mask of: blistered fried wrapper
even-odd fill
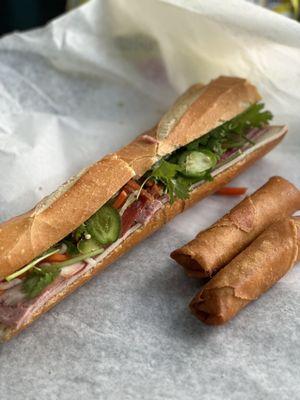
[[[286,180],[280,177],[272,177],[268,182],[251,195],[247,197],[237,205],[227,214],[206,230],[199,232],[193,240],[171,253],[171,257],[184,267],[188,275],[194,277],[210,277],[230,261],[257,237],[262,232],[270,225],[274,222],[289,216],[300,209],[300,191],[292,184]]]
[[[192,312],[202,321],[207,324],[216,325],[225,323],[233,317],[244,307],[250,302],[256,300],[266,291],[270,288],[292,268],[300,257],[300,217],[293,219],[285,219],[273,224],[268,228],[242,252],[234,258],[231,262],[215,275],[203,289],[195,296],[190,305]],[[268,309],[264,311],[268,314]]]

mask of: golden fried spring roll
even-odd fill
[[[231,211],[209,228],[199,233],[196,238],[180,248],[170,253],[172,258],[184,267],[189,276],[198,277],[207,277],[211,276],[229,262],[247,246],[262,232],[272,223],[289,216],[300,209],[300,192],[293,184],[281,177],[272,177],[267,183],[250,196],[246,198],[231,210]]]
[[[225,323],[233,317],[244,307],[249,303],[257,298],[271,287],[293,267],[296,261],[300,259],[300,218],[295,217],[282,220],[273,224],[266,230],[242,252],[236,257],[225,267],[214,276],[194,298],[190,304],[191,312],[203,322],[210,325],[217,325]]]

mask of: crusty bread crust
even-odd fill
[[[160,228],[166,223],[187,208],[216,191],[221,187],[225,185],[256,161],[262,157],[271,150],[283,139],[283,135],[253,152],[226,170],[215,176],[214,181],[204,183],[193,191],[188,200],[176,200],[172,205],[168,203],[162,209],[158,211],[148,223],[131,234],[130,236],[95,267],[79,278],[59,293],[51,298],[48,302],[35,311],[25,323],[17,329],[15,328],[3,328],[2,335],[0,326],[0,341],[5,341],[9,340],[24,329],[40,316],[53,307],[87,281],[132,248],[134,246]]]
[[[257,89],[245,79],[226,77],[220,77],[203,87],[201,84],[194,85],[185,92],[180,98],[186,99],[188,93],[193,93],[195,88],[199,88],[199,96],[186,110],[170,132],[168,136],[163,139],[159,138],[159,134],[160,123],[164,120],[164,116],[158,124],[158,125],[138,137],[133,141],[116,153],[119,157],[128,163],[135,171],[138,176],[142,176],[156,162],[162,157],[204,135],[225,122],[233,118],[247,109],[250,105],[255,103],[261,99]],[[172,112],[170,118],[170,125],[172,125]]]
[[[183,113],[175,124],[170,133],[163,139],[159,137],[157,127],[139,136],[131,143],[114,154],[105,157],[71,179],[51,195],[44,199],[32,210],[0,225],[0,279],[16,271],[66,236],[92,215],[133,177],[142,175],[162,156],[167,154],[201,136],[245,110],[249,105],[258,101],[260,97],[255,87],[244,79],[224,77],[220,77],[204,87],[198,84],[190,88],[181,98],[186,98],[191,94],[193,95],[191,104]],[[172,108],[170,117],[172,121]]]
[[[173,130],[169,134],[164,141],[160,142],[158,146],[158,155],[163,156],[170,153],[176,149],[202,136],[226,121],[230,120],[247,109],[252,104],[260,100],[261,98],[256,88],[246,80],[241,78],[219,77],[204,88],[196,101],[189,107]]]
[[[78,176],[67,182],[53,194],[45,198],[32,210],[22,215],[12,219],[0,225],[0,278],[4,277],[17,270],[57,242],[64,238],[67,234],[75,229],[97,211],[101,205],[131,179],[135,174],[134,170],[125,162],[114,155],[109,155],[85,170]]]

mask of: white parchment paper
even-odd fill
[[[179,93],[196,81],[207,82],[221,74],[245,76],[257,84],[268,106],[276,115],[275,122],[289,124],[290,134],[279,147],[236,180],[234,184],[245,186],[252,192],[274,174],[282,175],[300,186],[299,133],[300,113],[300,24],[240,0],[120,0],[94,1],[58,19],[45,28],[22,34],[17,33],[0,39],[0,205],[2,221],[28,209],[71,175],[86,165],[122,145],[154,124]],[[186,212],[136,248],[43,317],[15,340],[0,348],[0,399],[37,399],[163,399],[235,399],[300,399],[300,290],[299,265],[262,298],[249,306],[225,327],[206,327],[189,314],[187,305],[202,283],[186,277],[178,266],[169,259],[169,252],[189,240],[201,229],[212,223],[239,200],[212,196]]]

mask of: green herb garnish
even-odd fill
[[[264,104],[260,103],[257,103],[252,105],[244,112],[231,120],[226,122],[202,137],[194,141],[186,146],[188,150],[197,150],[204,148],[213,151],[216,155],[220,156],[228,150],[243,147],[246,143],[255,144],[245,136],[251,128],[258,128],[268,123],[274,116],[268,111],[263,111]]]
[[[156,163],[151,172],[144,176],[147,180],[151,178],[160,183],[164,186],[165,192],[169,195],[171,205],[174,201],[175,197],[182,199],[187,199],[192,185],[201,181],[212,181],[211,172],[223,154],[228,151],[234,149],[241,149],[247,144],[254,145],[255,143],[247,137],[247,133],[250,129],[264,126],[273,118],[272,114],[268,111],[263,110],[265,104],[257,103],[250,106],[247,110],[231,120],[226,122],[200,138],[181,148],[169,156]],[[202,153],[202,159],[207,162],[207,169],[201,172],[201,157],[194,152]],[[205,160],[203,155],[210,156]]]
[[[7,282],[8,281],[9,282],[28,271],[43,260],[52,255],[59,252],[59,249],[52,249],[54,248],[50,249],[44,253],[39,257],[35,259],[30,263],[25,266],[21,269],[10,275],[5,278]]]
[[[102,248],[93,251],[89,253],[83,254],[65,261],[58,263],[54,263],[50,265],[46,265],[39,267],[34,267],[30,272],[27,278],[23,282],[22,287],[28,299],[33,299],[38,295],[51,283],[57,278],[60,272],[63,267],[69,266],[82,261],[87,258],[93,257],[102,253],[105,250]]]
[[[179,198],[184,198],[187,194],[185,189],[181,185],[176,182],[176,177],[182,169],[179,165],[171,163],[165,160],[163,160],[155,165],[151,173],[151,178],[163,184],[165,188],[166,192],[170,197],[170,202],[173,203],[174,201],[174,196],[177,196]]]
[[[23,291],[25,292],[28,299],[33,299],[38,295],[50,284],[51,284],[60,273],[61,268],[57,266],[53,265],[48,265],[50,266],[45,266],[41,268],[34,267],[30,274],[23,283]]]

